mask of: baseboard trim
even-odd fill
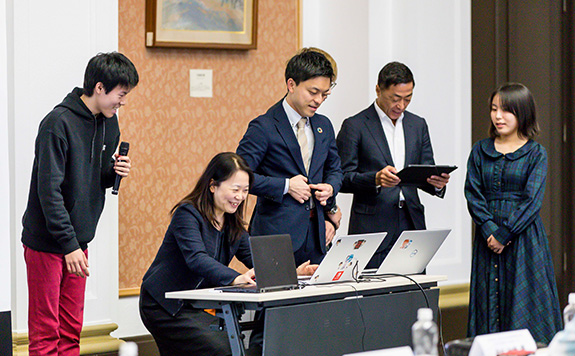
[[[124,341],[113,337],[109,334],[118,329],[118,325],[114,323],[84,326],[81,334],[80,343],[80,355],[87,355],[118,351],[120,346]],[[28,356],[28,333],[12,333],[13,356]]]
[[[462,284],[441,286],[440,288],[439,307],[442,309],[451,308],[468,307],[469,301],[469,285],[468,283]]]

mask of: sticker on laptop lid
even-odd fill
[[[412,241],[411,239],[408,239],[404,240],[400,248],[401,249],[406,249],[411,245]]]

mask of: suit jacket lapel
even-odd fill
[[[383,156],[385,161],[394,167],[394,165],[389,145],[382,127],[381,121],[374,106],[375,104],[374,102],[367,112],[365,124],[367,126],[368,130],[377,144],[377,146]]]
[[[282,102],[280,101],[279,105],[278,105],[274,114],[274,118],[276,121],[276,127],[279,133],[291,154],[298,167],[305,177],[306,173],[300,147],[292,127],[286,114],[283,108]]]
[[[320,127],[318,122],[314,119],[315,115],[308,119],[311,127],[314,138],[314,146],[312,154],[309,172],[309,176],[308,178],[312,176],[312,171],[313,173],[317,169],[316,165],[318,164],[318,159],[317,157],[322,150],[327,149],[323,147],[323,142],[324,128]]]
[[[413,151],[416,147],[416,141],[415,143],[416,134],[415,129],[412,121],[407,117],[409,116],[407,112],[404,112],[403,125],[405,144],[405,161],[404,165],[406,167],[413,162]]]

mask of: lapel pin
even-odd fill
[[[318,127],[317,129],[318,133],[321,133],[319,134],[323,133],[323,131],[321,127]]]

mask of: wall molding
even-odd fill
[[[112,337],[110,334],[118,328],[118,325],[114,323],[84,326],[81,333],[80,344],[80,355],[89,355],[110,352],[118,351],[120,346],[125,341]],[[12,333],[13,343],[13,356],[28,356],[28,333]]]
[[[121,298],[128,297],[139,296],[140,294],[140,289],[139,287],[136,287],[132,288],[125,288],[119,289],[119,297]]]
[[[462,307],[467,307],[469,303],[469,290],[470,286],[468,282],[464,284],[456,284],[452,285],[440,286],[440,290],[439,307],[442,309]]]

